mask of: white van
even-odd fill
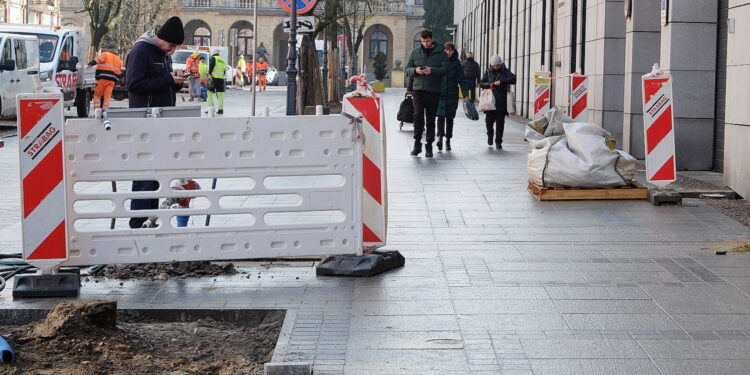
[[[40,63],[39,58],[39,44],[36,36],[9,34],[0,33],[0,118],[11,118],[16,116],[16,95],[24,93],[34,93],[38,79]]]

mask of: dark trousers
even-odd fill
[[[158,209],[159,199],[132,199],[130,207],[131,210],[135,210]],[[158,189],[159,185],[158,181],[133,181],[132,186],[132,191],[154,191]],[[129,224],[130,228],[141,228],[142,224],[149,218],[145,217],[134,217],[130,219]]]
[[[431,92],[420,90],[413,91],[414,119],[414,140],[420,143],[426,126],[426,144],[430,144],[434,141],[435,135],[435,119],[440,97],[440,92]]]
[[[454,120],[453,118],[441,117],[439,116],[437,119],[437,137],[445,137],[449,139],[453,137],[453,128]]]
[[[486,116],[485,120],[488,138],[492,138],[494,134],[495,144],[502,144],[503,135],[504,131],[505,113],[501,111],[485,111]]]

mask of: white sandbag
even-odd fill
[[[552,108],[539,120],[528,122],[525,129],[525,139],[529,141],[538,141],[551,136],[564,135],[563,125],[566,123],[572,123],[573,121],[570,117],[565,114],[562,107],[557,106]]]
[[[620,150],[610,148],[611,137],[610,133],[595,124],[582,123],[563,124],[564,135],[548,137],[533,143],[532,151],[528,156],[527,165],[529,173],[529,179],[536,184],[545,187],[613,187],[629,185],[634,177],[635,169],[635,158]]]

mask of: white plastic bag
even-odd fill
[[[507,101],[506,108],[509,115],[517,114],[516,113],[516,97],[514,91],[509,87],[508,86],[507,97]]]
[[[545,138],[533,143],[531,152],[528,156],[527,164],[530,181],[540,186],[549,187],[565,186],[570,187],[607,187],[628,186],[633,179],[635,171],[635,158],[621,150],[611,149],[608,143],[611,138],[611,134],[596,124],[582,123],[570,123],[562,125],[565,134]]]
[[[495,99],[493,94],[492,89],[486,89],[482,91],[479,100],[479,104],[477,109],[482,112],[491,111],[496,110],[496,106]]]

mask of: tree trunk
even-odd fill
[[[314,106],[319,105],[324,105],[323,99],[322,80],[318,56],[314,41],[310,41],[310,45],[307,51],[307,70],[305,87],[306,87],[305,93],[306,97],[305,101],[306,105]]]
[[[328,75],[328,102],[338,102],[340,99],[340,87],[339,74],[340,70],[339,59],[339,53],[338,48],[333,48],[328,51],[328,62],[329,66]]]

